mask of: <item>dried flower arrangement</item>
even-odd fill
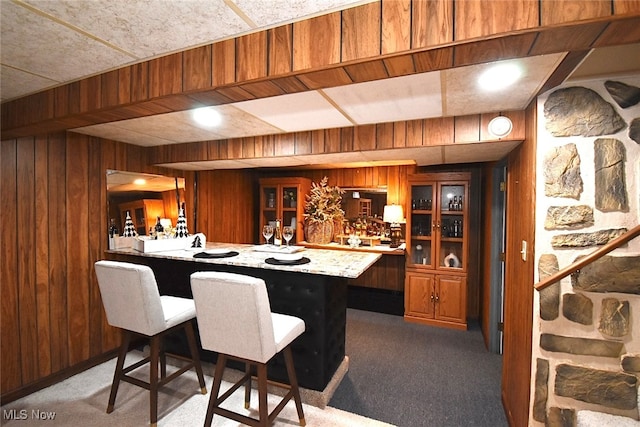
[[[313,181],[310,193],[305,198],[305,210],[304,217],[307,222],[318,222],[333,221],[344,216],[344,212],[341,208],[342,195],[346,192],[337,186],[329,186],[326,175],[318,184]]]

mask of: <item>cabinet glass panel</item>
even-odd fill
[[[440,195],[441,204],[440,209],[440,239],[438,259],[438,264],[440,267],[457,269],[462,268],[465,261],[463,258],[463,237],[464,221],[463,206],[465,202],[465,185],[444,185],[440,187],[441,194]]]
[[[409,251],[410,253],[409,263],[416,265],[432,266],[433,262],[432,257],[432,250],[433,244],[432,239],[434,186],[429,184],[427,185],[415,185],[411,187],[411,228],[409,231],[411,237],[409,241],[410,245]]]
[[[262,210],[261,208],[262,215],[260,227],[261,229],[263,225],[270,224],[274,225],[276,218],[277,214],[276,205],[276,199],[277,187],[264,187],[262,197]]]
[[[295,210],[297,206],[298,195],[297,192],[297,187],[283,187],[282,203],[283,209],[291,209]]]

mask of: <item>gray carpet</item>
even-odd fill
[[[350,361],[349,370],[329,402],[329,406],[400,426],[432,426],[437,427],[456,426],[506,426],[507,422],[501,402],[500,392],[502,357],[486,351],[479,326],[472,324],[467,332],[407,323],[402,317],[352,309],[348,309],[346,351]]]

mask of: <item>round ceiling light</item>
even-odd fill
[[[503,116],[497,116],[490,121],[488,125],[488,130],[491,135],[497,138],[503,138],[510,134],[512,130],[512,124],[511,120],[507,117]]]
[[[208,127],[212,127],[217,126],[222,122],[222,118],[219,112],[212,108],[208,107],[204,107],[197,109],[193,110],[192,115],[194,121],[200,125]]]
[[[514,63],[500,63],[488,69],[481,74],[478,80],[478,82],[481,88],[488,91],[495,91],[503,89],[515,83],[522,76],[522,71],[520,67]]]

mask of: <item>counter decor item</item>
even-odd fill
[[[340,207],[342,196],[345,192],[337,186],[329,186],[326,175],[319,183],[312,183],[310,194],[306,195],[305,200],[304,214],[305,232],[306,241],[310,243],[321,244],[326,244],[332,241],[334,233],[334,221],[341,220],[344,216],[344,212]]]
[[[125,225],[123,235],[123,237],[136,237],[138,233],[137,232],[129,211],[127,211],[126,214]]]

